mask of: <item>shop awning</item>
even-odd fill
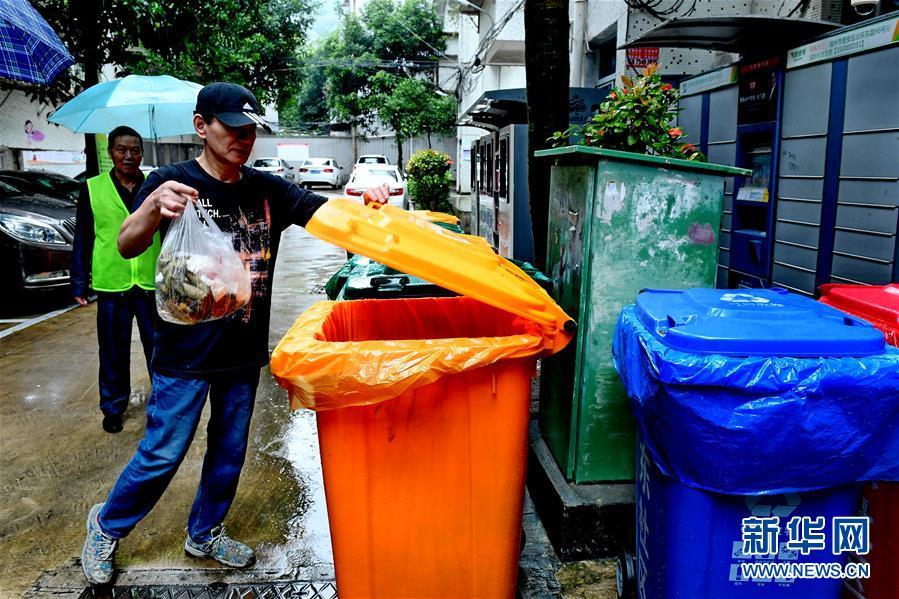
[[[482,94],[476,103],[471,105],[459,119],[456,125],[485,128],[491,131],[515,124],[524,124],[528,123],[527,112],[526,92],[524,88],[515,88],[487,91]],[[569,124],[583,124],[591,117],[605,98],[607,89],[573,87],[568,89]]]
[[[487,91],[462,115],[457,124],[463,126],[479,127],[491,130],[498,129],[511,124],[522,124],[527,123],[527,107],[524,88]]]
[[[712,50],[743,54],[770,54],[795,46],[840,27],[840,25],[828,22],[801,19],[759,16],[728,16],[718,17],[673,18],[640,35],[620,47],[620,49],[643,47],[668,47]]]

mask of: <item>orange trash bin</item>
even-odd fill
[[[863,491],[863,513],[871,518],[870,538],[871,550],[864,558],[871,566],[871,578],[855,581],[858,587],[857,592],[862,594],[865,599],[899,599],[899,512],[899,482],[879,482],[866,485]],[[871,286],[836,284],[827,284],[820,288],[820,301],[838,309],[868,321],[883,332],[888,343],[899,347],[899,285]]]
[[[480,243],[438,228],[407,212],[389,206],[377,210],[335,199],[320,209],[306,227],[312,234],[400,270],[461,293],[463,297],[320,302],[302,314],[272,354],[271,370],[289,392],[292,406],[316,410],[338,591],[341,599],[366,598],[511,598],[515,596],[524,488],[531,379],[539,357],[561,350],[572,339],[574,323],[530,277]]]

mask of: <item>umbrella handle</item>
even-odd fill
[[[154,162],[153,166],[158,168],[159,164],[158,142],[157,127],[156,129],[155,115],[155,105],[151,105],[150,110],[150,127],[153,139],[154,146],[153,157]]]

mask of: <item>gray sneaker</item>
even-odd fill
[[[252,549],[248,546],[227,536],[223,525],[219,525],[210,532],[212,538],[204,543],[197,543],[188,536],[185,542],[184,549],[187,554],[194,557],[209,557],[227,566],[237,568],[249,567],[255,563],[255,555]]]
[[[107,584],[112,580],[114,573],[114,558],[117,547],[118,540],[104,534],[98,525],[98,515],[104,504],[100,503],[93,506],[89,512],[87,520],[87,536],[84,544],[81,561],[84,574],[89,583],[93,585]]]

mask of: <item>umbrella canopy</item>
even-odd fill
[[[160,76],[130,75],[124,78],[98,84],[87,89],[55,111],[48,120],[80,133],[107,133],[117,126],[124,125],[131,127],[147,139],[194,133],[193,112],[201,85],[166,75]]]
[[[0,5],[0,76],[25,82],[45,85],[51,83],[62,70],[73,64],[73,59],[60,39],[48,24],[26,0],[1,0]]]

